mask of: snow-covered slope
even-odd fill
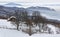
[[[11,24],[12,23],[6,20],[0,19],[0,27],[8,28],[6,27],[11,28],[17,28],[15,26]]]
[[[30,35],[24,33],[20,31],[13,30],[1,29],[0,30],[0,37],[60,37],[60,34],[33,34],[32,36],[28,36]]]
[[[20,30],[21,31],[7,29],[0,28],[0,37],[60,37],[60,34],[50,34],[40,33],[42,34],[38,33],[34,34],[31,36],[30,36],[26,33],[25,33]],[[4,27],[2,26],[6,27],[7,26],[9,28],[15,28],[15,26],[14,26],[9,22],[6,20],[0,19],[0,27]],[[48,26],[53,29],[55,29],[54,26],[50,26],[52,25]]]
[[[29,35],[24,33],[20,31],[14,30],[2,29],[0,29],[0,37],[29,37]]]

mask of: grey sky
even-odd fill
[[[60,3],[60,0],[0,0],[0,2],[26,2],[37,3]]]
[[[17,3],[21,3],[21,2],[24,3],[24,4],[28,2],[28,5],[42,5],[42,4],[45,5],[45,4],[53,4],[54,5],[54,4],[59,4],[60,5],[60,0],[0,0],[0,4],[4,3],[4,2],[8,2],[9,3],[9,2],[17,2]],[[55,8],[55,9],[60,9],[60,6],[50,6],[50,5],[48,7]],[[35,4],[31,4],[31,3],[35,3]],[[30,3],[30,4],[29,3]]]

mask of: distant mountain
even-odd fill
[[[49,19],[51,19],[60,20],[60,13],[53,9],[46,7],[31,7],[27,8],[27,10],[29,13],[30,16],[34,11],[39,11],[41,15]]]
[[[60,13],[56,12],[56,10],[45,7],[34,7],[22,8],[14,7],[10,7],[0,6],[0,16],[2,16],[6,17],[14,15],[15,11],[15,10],[19,10],[20,11],[16,13],[25,12],[25,10],[30,14],[28,15],[33,15],[31,14],[35,11],[39,11],[42,16],[47,18],[50,19],[55,19],[60,20]]]
[[[3,16],[1,17],[6,17],[13,16],[13,15],[15,12],[15,10],[18,10],[23,12],[25,9],[23,8],[14,7],[10,7],[0,6],[0,17]],[[16,12],[19,13],[21,12]]]
[[[17,5],[21,6],[21,4],[19,4],[11,2],[11,3],[4,4],[7,5]]]
[[[51,9],[47,7],[41,7],[38,6],[34,7],[30,7],[26,9],[34,9],[41,10],[45,10],[56,11],[53,9]]]
[[[51,9],[47,7],[41,7],[37,6],[35,7],[28,7],[27,10],[28,11],[30,15],[35,11],[39,11],[40,13],[49,14],[50,16],[50,13],[54,13],[57,12],[53,9]]]
[[[16,3],[11,2],[6,4],[3,6],[12,7],[22,6],[23,5],[19,4]]]

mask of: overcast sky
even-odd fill
[[[0,3],[6,3],[7,2],[9,3],[9,2],[17,2],[17,3],[21,3],[21,2],[24,3],[24,4],[27,3],[28,4],[28,3],[36,3],[34,5],[41,5],[42,4],[44,5],[44,4],[49,4],[49,6],[47,6],[52,8],[60,9],[60,0],[0,0]],[[29,5],[33,5],[33,4],[29,4]],[[53,6],[50,5],[51,3]],[[28,2],[28,3],[27,3]],[[57,5],[58,4],[58,5]]]
[[[0,0],[0,2],[26,2],[37,3],[60,3],[60,0]]]

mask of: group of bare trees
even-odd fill
[[[15,23],[18,31],[19,29],[19,25],[21,22],[25,22],[25,24],[29,26],[29,35],[32,35],[31,31],[31,27],[34,25],[38,26],[39,28],[39,32],[41,32],[41,28],[40,30],[41,26],[41,22],[42,24],[42,30],[44,26],[46,21],[46,18],[41,16],[39,11],[34,11],[31,16],[29,16],[27,11],[25,9],[24,13],[23,11],[16,10],[15,13],[14,17],[15,15],[15,18],[16,16]],[[20,12],[20,13],[19,14],[19,12]],[[33,23],[34,23],[34,24],[33,25]]]
[[[23,11],[25,12],[17,10],[16,9],[14,16],[16,17],[15,22],[15,23],[18,31],[19,29],[19,25],[20,23],[25,21],[27,17],[27,11]]]

